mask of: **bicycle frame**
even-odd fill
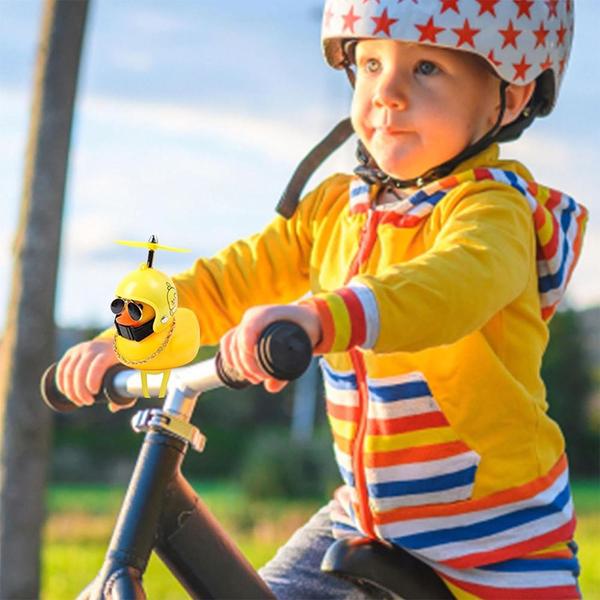
[[[214,359],[175,371],[163,408],[138,411],[132,422],[134,429],[146,433],[126,495],[122,505],[103,565],[97,577],[79,596],[86,600],[113,598],[145,598],[142,579],[152,551],[157,553],[186,591],[194,598],[274,598],[269,589],[204,505],[181,473],[180,466],[190,445],[202,450],[204,437],[189,423],[199,393],[223,384],[216,374]],[[139,373],[127,370],[117,373],[111,384],[113,392],[124,398],[132,399],[141,395],[141,382]],[[159,377],[150,378],[149,392],[157,394]]]

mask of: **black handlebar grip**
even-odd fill
[[[57,412],[66,413],[74,411],[79,407],[68,399],[57,387],[55,376],[56,374],[56,362],[45,371],[41,379],[40,386],[41,395],[46,405],[53,410]],[[120,396],[116,391],[113,385],[114,378],[116,374],[124,370],[129,370],[125,366],[118,364],[109,368],[104,375],[101,391],[94,397],[96,403],[105,404],[109,402],[123,406],[131,404],[134,400],[133,398]]]
[[[272,377],[279,380],[288,381],[294,380],[301,376],[309,366],[312,356],[312,344],[305,330],[294,322],[281,320],[274,322],[263,331],[258,341],[257,352],[259,362],[264,370]]]
[[[312,356],[312,345],[306,331],[294,322],[282,320],[273,323],[266,327],[259,338],[257,345],[257,357],[262,368],[273,378],[284,381],[291,381],[301,376],[309,366]],[[220,378],[226,386],[235,389],[242,389],[248,386],[249,382],[239,378],[238,374],[223,363],[221,354],[217,353],[215,360],[217,372]]]

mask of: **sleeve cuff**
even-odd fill
[[[314,354],[323,354],[335,352],[342,352],[357,346],[366,349],[373,348],[379,336],[380,324],[378,307],[374,294],[368,287],[357,283],[352,284],[329,293],[318,294],[302,302],[302,304],[311,304],[317,311],[321,322],[322,334],[321,340],[314,350]]]

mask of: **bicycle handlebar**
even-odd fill
[[[298,325],[290,321],[281,320],[273,323],[266,327],[259,337],[257,345],[257,357],[262,368],[273,378],[289,382],[299,377],[307,369],[312,357],[312,345],[305,331]],[[233,370],[223,363],[221,356],[218,352],[215,358],[180,369],[174,369],[173,374],[178,373],[183,374],[182,383],[192,381],[193,390],[199,392],[222,385],[235,389],[241,389],[248,386],[249,382],[240,378]],[[130,404],[138,396],[123,381],[123,376],[116,377],[126,371],[133,376],[133,371],[122,365],[115,365],[107,370],[104,376],[100,391],[95,397],[96,403],[105,404],[109,402],[122,406]],[[43,373],[40,386],[43,400],[54,411],[66,413],[79,408],[58,389],[55,379],[56,362]]]

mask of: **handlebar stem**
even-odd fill
[[[158,431],[186,442],[196,451],[203,452],[206,441],[205,436],[194,426],[190,422],[199,394],[203,391],[222,386],[222,382],[215,371],[215,361],[212,359],[180,370],[168,389],[168,393],[161,409],[148,409],[137,412],[131,420],[132,428],[137,432]],[[115,385],[119,390],[121,386],[126,390],[130,385],[131,377],[122,376],[122,381],[116,381]]]
[[[132,427],[136,432],[146,432],[153,431],[160,432],[187,443],[195,450],[199,452],[203,452],[207,438],[202,434],[198,428],[192,425],[187,421],[179,417],[172,415],[161,409],[146,409],[135,414],[131,421]]]

